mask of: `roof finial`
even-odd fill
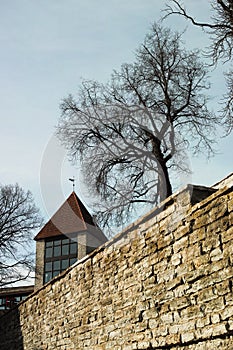
[[[69,178],[69,182],[70,180],[73,184],[73,192],[75,189],[75,178],[73,175],[73,178]]]

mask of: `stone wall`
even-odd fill
[[[1,350],[45,350],[56,349],[60,350],[85,349],[93,350],[170,349],[189,349],[193,350],[214,349],[228,350],[233,348],[233,193],[231,188],[220,189],[214,193],[203,188],[193,188],[189,186],[177,195],[172,196],[159,207],[132,225],[126,230],[40,289],[25,301],[20,306],[0,319],[0,338]],[[196,194],[202,202],[192,204],[198,201]]]

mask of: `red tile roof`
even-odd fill
[[[97,233],[98,239],[103,242],[107,240],[102,232],[94,222],[92,217],[88,211],[80,200],[74,191],[71,194],[63,204],[52,217],[39,232],[34,239],[38,240],[67,234],[76,233],[87,231],[93,231],[93,227]]]

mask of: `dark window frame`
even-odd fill
[[[63,235],[64,236],[59,236],[51,238],[45,240],[44,263],[44,271],[43,278],[45,284],[54,277],[62,272],[70,266],[77,261],[78,251],[78,245],[76,241],[69,238]],[[50,252],[49,257],[47,252]],[[60,252],[60,254],[57,253]]]

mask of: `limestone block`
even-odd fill
[[[181,339],[182,343],[190,342],[191,341],[195,339],[195,335],[194,332],[189,332],[181,334]]]
[[[227,204],[229,212],[232,212],[233,210],[233,200],[232,195],[231,195],[227,202]]]

